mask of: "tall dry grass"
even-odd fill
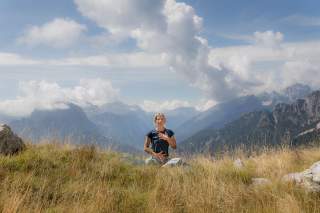
[[[109,151],[98,150],[94,147],[75,147],[57,143],[53,144],[29,145],[24,152],[16,156],[0,156],[0,208],[2,212],[198,212],[283,212],[287,213],[296,212],[320,212],[320,194],[308,193],[299,187],[281,182],[281,177],[290,172],[297,172],[306,169],[314,162],[320,160],[320,149],[316,147],[293,150],[286,148],[265,151],[249,156],[241,151],[231,155],[226,154],[217,158],[201,156],[194,157],[189,161],[190,167],[162,168],[154,166],[136,165],[131,163],[135,157],[126,156]],[[264,177],[270,179],[272,183],[264,186],[256,186],[251,184],[251,177]],[[233,167],[234,158],[241,158],[244,163],[244,168],[240,170]]]

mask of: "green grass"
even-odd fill
[[[320,194],[308,193],[297,186],[280,182],[281,177],[290,172],[298,172],[307,168],[314,162],[320,160],[320,150],[316,147],[311,148],[267,150],[254,156],[246,156],[240,152],[235,156],[225,155],[217,159],[201,156],[196,156],[189,160],[190,167],[162,168],[155,166],[135,165],[128,160],[135,157],[109,151],[102,151],[90,146],[82,147],[72,147],[67,145],[51,144],[33,145],[29,144],[24,152],[15,156],[0,156],[0,211],[5,212],[200,212],[320,212]],[[270,179],[272,184],[263,186],[255,186],[251,184],[252,177],[262,177]],[[233,160],[238,157],[244,161],[244,169],[234,169]]]

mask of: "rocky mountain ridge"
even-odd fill
[[[238,119],[228,124],[224,127],[218,130],[212,129],[203,130],[191,137],[181,143],[182,149],[187,152],[194,152],[191,150],[196,150],[196,152],[209,152],[211,153],[225,148],[226,147],[232,148],[242,144],[248,147],[260,146],[279,145],[283,143],[294,145],[309,143],[307,139],[303,140],[299,139],[301,133],[311,129],[315,130],[320,120],[320,91],[315,91],[309,95],[304,99],[299,99],[291,104],[281,103],[276,105],[272,111],[265,110],[246,113]],[[317,136],[319,131],[312,131]]]

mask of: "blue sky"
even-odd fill
[[[24,114],[36,108],[55,108],[57,101],[72,101],[84,106],[88,103],[99,105],[117,100],[132,104],[137,104],[148,110],[159,110],[170,109],[181,106],[193,106],[200,110],[204,110],[216,103],[224,101],[240,95],[253,94],[268,90],[278,90],[297,82],[308,84],[313,87],[317,87],[320,64],[317,59],[320,45],[320,26],[319,1],[311,0],[299,1],[281,0],[257,1],[241,0],[237,1],[225,0],[187,0],[183,1],[167,0],[120,0],[114,3],[110,0],[93,1],[85,0],[58,0],[54,1],[42,0],[2,0],[0,4],[0,71],[1,75],[0,110],[8,114]],[[20,109],[17,105],[25,102],[30,107],[25,111]],[[8,112],[7,107],[13,109]]]

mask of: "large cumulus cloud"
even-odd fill
[[[217,69],[209,65],[208,60],[210,49],[206,40],[200,36],[202,25],[202,18],[197,15],[192,7],[184,3],[179,3],[174,0],[120,0],[116,2],[109,0],[100,1],[78,0],[74,0],[78,8],[81,13],[92,20],[112,34],[125,35],[135,39],[137,46],[142,50],[149,53],[159,53],[163,56],[162,59],[172,70],[179,73],[194,86],[202,89],[206,95],[219,101],[235,97],[240,91],[235,88],[228,78],[228,70]]]

